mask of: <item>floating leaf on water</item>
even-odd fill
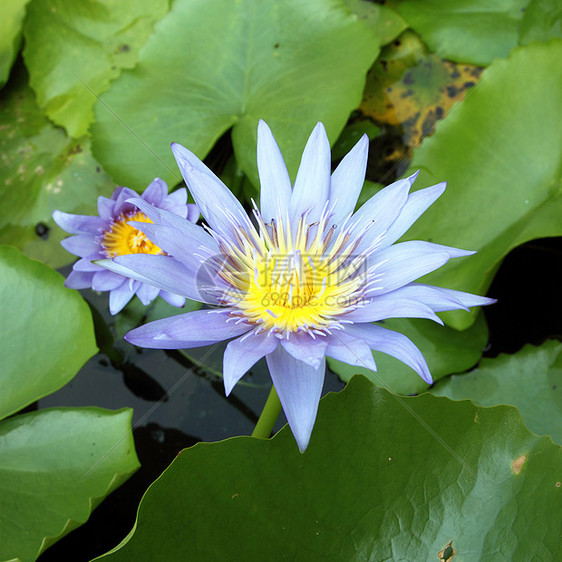
[[[526,9],[521,22],[519,42],[522,46],[533,41],[546,41],[552,38],[562,38],[562,6],[559,0],[531,0]]]
[[[529,0],[456,0],[452,2],[444,2],[440,0],[392,0],[391,4],[439,57],[462,63],[468,63],[485,66],[491,63],[495,58],[506,57],[518,41],[520,23]]]
[[[381,45],[386,45],[394,39],[409,26],[400,15],[395,11],[387,6],[365,0],[343,0],[347,5],[358,18],[366,23],[372,31],[375,37],[379,40]]]
[[[37,106],[34,95],[26,83],[27,77],[22,68],[18,68],[11,80],[0,96],[0,130],[2,137],[0,144],[0,196],[2,200],[0,211],[0,242],[14,245],[33,257],[57,267],[70,263],[74,258],[60,246],[60,240],[67,235],[53,223],[51,214],[55,209],[86,214],[95,212],[98,195],[110,195],[114,187],[113,182],[92,157],[89,138],[70,139],[63,130],[52,125]]]
[[[271,440],[237,437],[216,443],[199,444],[182,452],[142,498],[134,529],[116,549],[100,558],[105,561],[156,560],[270,560],[274,552],[289,560],[438,560],[450,562],[455,550],[465,562],[497,559],[498,543],[506,560],[548,560],[561,549],[562,499],[559,486],[562,450],[548,438],[530,434],[513,407],[479,408],[469,401],[455,402],[427,394],[412,398],[398,397],[356,376],[342,392],[323,397],[309,449],[301,456],[287,426]],[[511,462],[523,453],[528,457],[519,475],[513,472]],[[548,525],[537,513],[548,513]]]
[[[37,96],[39,105],[55,123],[64,126],[71,136],[78,137],[86,134],[93,117],[92,109],[98,95],[109,87],[110,82],[118,76],[122,68],[132,68],[136,62],[139,50],[151,33],[153,24],[168,11],[168,0],[122,0],[111,2],[77,2],[73,0],[44,0],[29,4],[24,31],[26,42],[24,52],[25,61],[30,73],[30,83]]]
[[[140,467],[135,451],[131,428],[132,409],[112,411],[96,408],[53,408],[14,417],[0,422],[0,455],[2,459],[0,515],[0,559],[33,562],[43,551],[86,521],[95,507],[108,495],[132,475]]]
[[[19,50],[22,36],[22,29],[26,5],[30,0],[3,0],[1,8],[0,25],[0,88],[4,85],[8,78],[10,70]]]
[[[455,375],[436,384],[430,392],[456,400],[470,399],[475,403],[482,406],[492,406],[500,404],[509,404],[517,407],[525,423],[530,430],[539,435],[550,435],[555,443],[562,444],[562,343],[555,341],[549,341],[538,347],[529,345],[513,355],[503,354],[494,359],[484,358],[478,367],[469,373],[461,375]],[[524,459],[520,462],[522,467]]]
[[[130,184],[158,175],[173,186],[182,180],[169,147],[170,140],[181,143],[202,158],[220,137],[231,128],[234,151],[240,167],[254,185],[258,186],[256,159],[257,122],[260,117],[271,126],[291,174],[295,174],[307,138],[317,121],[322,120],[333,142],[362,98],[366,72],[378,55],[380,44],[369,28],[341,3],[330,0],[281,0],[273,3],[254,0],[201,2],[197,0],[175,0],[170,12],[158,22],[155,31],[142,50],[136,68],[122,73],[96,106],[96,122],[92,128],[94,154],[119,183]]]

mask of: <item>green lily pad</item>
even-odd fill
[[[491,63],[494,59],[507,56],[513,47],[517,45],[519,36],[519,25],[529,0],[456,0],[452,2],[444,2],[437,0],[400,0],[392,4],[413,29],[420,34],[431,50],[439,56],[453,61],[485,66]]]
[[[281,0],[273,3],[254,0],[201,2],[197,0],[176,0],[168,14],[161,20],[140,54],[138,63],[133,70],[123,72],[95,107],[96,121],[92,128],[94,155],[118,182],[128,185],[158,175],[173,185],[182,180],[169,147],[170,141],[180,142],[201,157],[205,156],[217,139],[231,127],[234,150],[242,170],[257,186],[256,149],[257,123],[261,117],[271,126],[291,173],[295,174],[306,140],[318,120],[324,121],[330,139],[335,140],[345,124],[351,111],[359,104],[367,71],[379,53],[379,42],[365,23],[352,14],[341,0]]]
[[[562,38],[562,7],[558,0],[531,0],[528,5],[521,22],[519,43],[523,45],[535,41],[546,41],[552,38]]]
[[[386,6],[364,0],[344,0],[345,4],[362,20],[369,26],[381,45],[385,45],[393,40],[409,26],[397,12]]]
[[[480,315],[477,321],[468,330],[461,332],[452,328],[444,327],[425,319],[392,319],[384,321],[384,327],[402,333],[408,337],[418,346],[427,362],[434,381],[451,374],[465,371],[475,365],[481,357],[488,338],[488,332],[484,316]],[[362,374],[377,386],[382,386],[395,393],[408,395],[422,392],[428,389],[429,385],[423,381],[415,371],[400,361],[384,353],[374,352],[373,356],[377,365],[377,373],[364,368],[354,366],[332,359],[328,359],[329,366],[344,382],[348,382],[355,374]]]
[[[550,435],[555,442],[562,445],[562,344],[555,341],[549,341],[539,347],[528,345],[514,355],[502,355],[494,359],[483,359],[478,368],[465,375],[456,375],[440,382],[431,390],[434,394],[448,397],[454,400],[472,399],[479,406],[489,406],[504,404],[515,405],[529,429],[539,435]]]
[[[0,10],[0,87],[4,85],[8,78],[10,70],[19,50],[22,36],[22,29],[26,6],[29,0],[3,0]]]
[[[562,524],[562,450],[548,438],[530,434],[513,407],[480,408],[468,401],[456,402],[426,394],[415,398],[400,398],[356,376],[343,392],[323,398],[308,450],[301,455],[287,426],[271,440],[240,437],[213,444],[199,444],[183,451],[148,490],[141,503],[135,528],[118,548],[101,558],[114,561],[185,560],[434,560],[452,541],[459,558],[466,562],[497,559],[498,548],[507,560],[554,560],[562,545],[559,531]]]
[[[77,292],[64,288],[62,276],[45,265],[30,259],[13,247],[0,246],[0,308],[2,312],[2,321],[0,325],[0,354],[2,361],[0,372],[0,419],[19,410],[38,399],[58,389],[71,380],[83,364],[97,351],[89,308]]]
[[[33,93],[26,84],[27,76],[20,68],[0,97],[0,128],[2,132],[0,170],[0,196],[2,203],[0,210],[0,243],[15,245],[29,255],[56,267],[70,263],[74,258],[60,246],[60,240],[67,235],[56,227],[51,216],[54,209],[83,214],[94,214],[98,195],[110,195],[114,187],[113,182],[92,157],[89,138],[74,140],[67,137],[62,129],[53,126],[37,107]]]
[[[447,191],[407,232],[408,239],[422,239],[479,252],[475,255],[453,260],[424,279],[429,283],[479,294],[485,293],[501,260],[511,249],[531,239],[562,235],[562,130],[559,125],[562,115],[559,93],[562,89],[562,73],[553,71],[562,59],[562,40],[553,40],[547,43],[534,43],[514,49],[509,59],[496,61],[484,72],[482,80],[445,120],[439,123],[433,136],[426,138],[414,155],[409,173],[421,169],[415,187],[422,187],[448,180]],[[474,321],[476,312],[455,311],[442,314],[448,325],[463,330]],[[532,76],[522,89],[520,80]]]
[[[92,108],[97,98],[119,74],[122,68],[132,68],[137,60],[139,51],[151,33],[154,23],[168,11],[168,0],[106,0],[84,3],[71,0],[43,0],[29,4],[24,31],[26,42],[24,52],[25,61],[30,73],[30,83],[37,95],[39,105],[55,123],[64,126],[72,138],[85,135],[93,118]]]
[[[113,412],[97,408],[55,409],[30,413],[0,422],[0,555],[0,559],[30,562],[51,545],[87,520],[91,512],[103,498],[125,481],[139,466],[134,447],[131,429],[132,410],[126,409]]]

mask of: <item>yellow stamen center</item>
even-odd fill
[[[134,227],[127,223],[130,221],[153,223],[142,211],[136,213],[123,213],[114,221],[110,228],[103,234],[102,243],[107,253],[108,257],[113,258],[117,256],[142,253],[145,254],[161,254],[162,250],[147,238],[146,235]]]
[[[221,240],[221,250],[228,258],[219,275],[233,288],[223,295],[223,302],[238,310],[239,316],[265,330],[281,333],[301,331],[320,333],[338,324],[337,317],[352,309],[362,297],[362,288],[367,280],[361,267],[365,258],[355,258],[352,253],[357,244],[349,243],[349,234],[343,231],[333,240],[334,229],[329,224],[327,218],[313,225],[306,224],[304,218],[300,219],[294,237],[288,223],[286,228],[280,220],[267,225],[258,217],[259,231],[238,229],[236,243]]]

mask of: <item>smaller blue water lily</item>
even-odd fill
[[[449,259],[469,255],[473,252],[421,241],[396,242],[445,189],[444,183],[409,193],[417,174],[398,181],[378,192],[354,214],[354,209],[364,182],[369,142],[365,135],[331,174],[330,146],[324,127],[319,122],[307,142],[293,187],[283,159],[270,129],[262,120],[258,127],[257,161],[261,187],[260,208],[253,208],[253,222],[228,188],[190,151],[176,143],[171,146],[184,179],[208,225],[200,227],[139,199],[130,200],[154,222],[133,224],[168,254],[164,256],[124,255],[99,263],[113,271],[215,307],[153,322],[130,331],[125,339],[141,347],[170,349],[198,347],[229,339],[222,365],[226,394],[259,359],[265,357],[283,408],[300,450],[304,452],[309,442],[323,386],[326,356],[376,371],[372,350],[388,353],[412,367],[428,384],[432,378],[422,354],[407,337],[372,323],[388,318],[405,317],[429,318],[441,323],[437,312],[490,304],[494,300],[462,292],[415,283],[416,279],[444,265]]]
[[[156,208],[164,210],[183,220],[196,221],[200,215],[196,205],[187,204],[187,192],[184,187],[168,195],[168,188],[163,180],[156,178],[150,183],[141,196],[134,190],[124,187],[117,187],[110,198],[98,197],[98,208],[99,216],[88,216],[65,213],[57,210],[53,214],[54,221],[64,230],[75,235],[64,239],[61,243],[66,250],[81,258],[74,264],[73,269],[65,281],[65,286],[75,289],[91,288],[97,291],[109,291],[109,306],[111,314],[118,314],[135,294],[145,306],[159,295],[175,307],[182,307],[185,302],[185,297],[107,270],[93,263],[96,260],[132,254],[139,255],[160,255],[164,252],[146,237],[143,232],[130,225],[130,221],[151,223],[151,219],[129,200],[136,198]]]

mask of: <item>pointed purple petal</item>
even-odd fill
[[[185,298],[166,291],[160,291],[160,296],[167,302],[171,305],[177,308],[182,308],[185,304],[186,300]]]
[[[324,380],[325,368],[325,361],[323,361],[317,370],[296,359],[284,350],[283,346],[278,346],[274,351],[266,356],[267,361],[273,383],[278,394],[285,414],[298,445],[300,451],[304,452],[308,445],[316,417]]]
[[[196,222],[199,215],[196,205],[191,204],[187,205],[187,190],[184,188],[180,188],[166,197],[159,207],[192,222]]]
[[[109,291],[115,289],[121,285],[122,285],[125,279],[122,276],[107,270],[100,270],[95,273],[92,280],[92,289],[99,291]]]
[[[296,359],[305,363],[316,369],[318,368],[324,359],[327,345],[326,337],[322,336],[312,338],[308,333],[293,333],[288,340],[287,338],[280,341],[285,350]]]
[[[436,315],[434,310],[427,304],[420,300],[412,299],[401,293],[403,288],[379,295],[373,297],[371,302],[360,307],[346,315],[345,318],[355,323],[368,322],[373,322],[389,318],[423,318],[430,319],[442,325],[443,321]]]
[[[100,196],[98,199],[98,213],[102,219],[108,220],[114,218],[115,200]]]
[[[134,207],[128,202],[129,199],[136,198],[140,198],[139,194],[135,191],[129,188],[125,187],[121,187],[119,192],[116,198],[114,212],[115,216],[125,213],[135,211]]]
[[[331,204],[335,204],[334,211],[332,218],[334,224],[341,224],[344,219],[353,212],[364,183],[367,163],[369,144],[369,138],[364,134],[349,153],[345,156],[331,176],[331,183],[329,199]]]
[[[417,174],[396,182],[382,189],[373,196],[366,202],[362,206],[353,216],[353,232],[356,235],[364,231],[364,235],[362,240],[356,250],[358,253],[380,243],[381,238],[390,226],[396,219],[401,211],[407,200],[409,191],[417,175]]]
[[[64,284],[67,288],[74,289],[82,289],[91,288],[94,272],[88,272],[76,271],[72,270],[65,280]]]
[[[191,222],[196,223],[198,220],[200,216],[200,212],[198,207],[194,204],[190,204],[188,205],[187,206],[187,216],[186,218]]]
[[[262,217],[266,223],[279,216],[284,216],[284,212],[288,209],[292,191],[288,172],[280,150],[269,127],[264,121],[260,120],[258,126],[257,157],[257,164],[261,187],[260,192],[260,209]],[[281,215],[279,211],[283,211]]]
[[[168,186],[163,180],[159,178],[155,178],[147,187],[144,191],[141,196],[144,200],[152,204],[153,205],[160,206],[166,197],[168,193]]]
[[[377,253],[369,258],[369,266],[371,273],[379,280],[376,284],[377,288],[368,291],[368,296],[385,293],[394,290],[415,280],[422,276],[435,270],[442,266],[452,258],[472,255],[474,252],[431,243],[422,241],[409,241],[396,244]]]
[[[61,245],[69,252],[80,257],[88,256],[97,252],[101,249],[98,242],[97,242],[92,234],[79,234],[62,240]]]
[[[74,215],[55,210],[53,213],[53,218],[57,225],[67,232],[73,234],[83,234],[92,233],[96,234],[104,230],[107,225],[107,221],[97,216]]]
[[[404,335],[381,327],[373,324],[357,324],[346,327],[346,332],[365,341],[372,350],[383,352],[396,358],[412,368],[427,384],[432,384],[432,378],[425,360],[419,349]]]
[[[103,259],[105,256],[100,255],[98,252],[93,258],[89,256],[79,259],[73,266],[73,270],[77,271],[90,272],[95,272],[100,271],[103,269],[90,261],[92,259]]]
[[[331,165],[330,146],[324,126],[320,121],[314,129],[309,138],[305,147],[297,174],[292,194],[289,208],[291,220],[296,224],[301,215],[308,211],[308,222],[313,223],[319,219],[325,204],[329,197]]]
[[[219,254],[219,249],[216,243],[210,235],[201,227],[188,220],[168,211],[154,207],[141,199],[136,198],[129,201],[139,208],[154,224],[170,227],[178,232],[178,239],[180,239],[179,233],[183,239],[183,244],[194,250],[204,248],[210,254]],[[142,231],[140,224],[134,225]],[[166,251],[160,244],[156,244]],[[144,223],[145,225],[151,223]]]
[[[206,247],[202,252],[200,242],[198,238],[178,232],[176,228],[150,223],[133,221],[129,221],[128,224],[143,232],[154,244],[179,261],[191,271],[197,271],[201,266],[204,259],[201,254],[209,254],[210,252]]]
[[[263,333],[258,335],[254,334],[241,337],[230,342],[227,346],[224,354],[223,363],[223,376],[226,396],[228,396],[235,385],[246,372],[260,359],[273,351],[279,343],[279,339],[273,336]]]
[[[439,312],[460,309],[468,310],[469,307],[490,305],[496,303],[495,299],[480,296],[469,293],[418,283],[412,283],[383,296],[398,299],[406,299],[421,302],[428,306],[435,312]]]
[[[133,254],[117,257],[112,260],[98,260],[96,264],[116,273],[159,288],[191,299],[212,304],[217,304],[216,297],[197,284],[196,272],[191,271],[179,262],[170,256],[141,254]]]
[[[146,284],[141,284],[141,285],[136,292],[136,295],[142,303],[142,304],[146,306],[152,302],[156,298],[161,291],[157,288],[153,287]]]
[[[168,195],[165,199],[163,203],[164,208],[171,211],[169,207],[173,207],[184,206],[187,204],[187,192],[186,188],[179,188]]]
[[[410,194],[399,215],[389,228],[385,235],[380,247],[381,249],[389,246],[401,237],[414,223],[443,193],[446,187],[446,182],[445,182],[423,189],[418,190]]]
[[[246,213],[240,203],[228,188],[198,159],[190,151],[176,143],[172,143],[172,150],[185,181],[192,195],[202,214],[211,228],[219,233],[230,237],[233,229],[238,225],[250,226],[250,222]]]
[[[129,342],[140,347],[160,349],[184,349],[209,345],[224,340],[239,336],[249,331],[252,327],[245,323],[236,324],[232,322],[226,322],[229,317],[227,310],[199,310],[151,322],[133,330],[126,334],[125,339]]]
[[[327,356],[351,365],[363,367],[376,372],[376,365],[370,348],[363,340],[354,337],[344,331],[336,330],[332,335],[328,336],[328,345],[326,351]]]
[[[121,311],[134,295],[135,293],[132,280],[124,280],[121,286],[110,291],[109,296],[109,305],[110,313],[114,315]]]

